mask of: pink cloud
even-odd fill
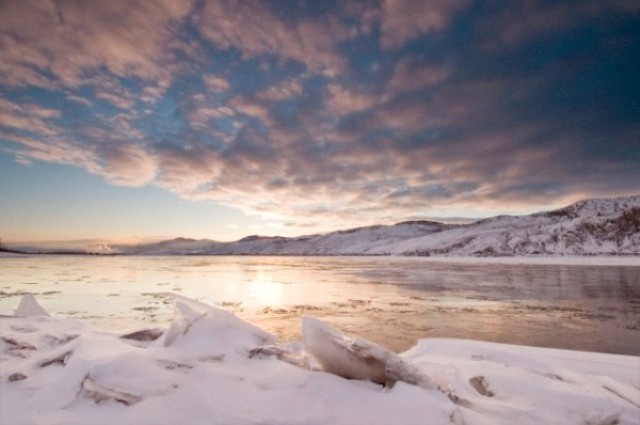
[[[111,143],[107,146],[99,146],[96,157],[100,164],[99,169],[95,171],[104,177],[109,181],[115,184],[123,186],[139,187],[147,184],[153,181],[158,171],[157,158],[151,154],[143,147],[136,144],[124,143],[117,144]]]
[[[222,48],[237,47],[248,57],[264,54],[271,54],[287,59],[292,59],[302,62],[313,72],[318,72],[331,76],[337,75],[344,66],[344,58],[336,52],[336,42],[349,36],[349,30],[334,17],[325,16],[287,21],[273,14],[264,2],[245,0],[230,0],[228,1],[207,1],[196,20],[201,33],[207,38]]]
[[[302,95],[303,89],[299,80],[286,80],[282,82],[272,86],[256,94],[257,98],[267,101],[280,101],[290,99]]]
[[[375,105],[378,99],[378,96],[368,93],[361,93],[355,92],[337,84],[331,84],[328,86],[327,101],[327,106],[332,113],[337,116],[341,116],[369,109]]]
[[[84,83],[86,73],[104,67],[114,74],[120,76],[133,76],[156,81],[169,80],[174,70],[171,65],[171,51],[166,47],[173,42],[172,26],[186,17],[191,8],[191,1],[159,1],[133,3],[119,0],[104,2],[57,2],[45,0],[25,0],[12,2],[1,2],[0,10],[0,76],[5,84],[20,86],[32,85],[51,88],[60,85],[75,87]],[[47,77],[42,71],[49,71],[54,77]]]
[[[234,111],[228,107],[224,106],[217,107],[197,106],[190,110],[187,114],[187,118],[190,124],[194,126],[195,128],[204,129],[210,128],[209,123],[210,120],[218,118],[231,117],[235,115]]]
[[[402,60],[397,63],[394,69],[392,77],[387,86],[388,94],[410,91],[420,90],[437,84],[445,81],[451,72],[446,66],[440,65],[428,65],[422,64],[409,60]]]
[[[95,174],[99,174],[100,168],[91,147],[79,144],[57,137],[49,137],[44,141],[27,136],[23,136],[15,134],[6,134],[0,133],[3,138],[17,144],[19,148],[10,150],[15,154],[18,161],[24,163],[29,163],[34,160],[48,162],[75,165]]]
[[[158,155],[159,165],[161,172],[158,178],[158,184],[162,187],[186,198],[189,198],[203,189],[206,184],[215,182],[222,170],[222,161],[216,152],[205,147],[196,145],[188,149],[182,149],[164,148],[159,150]]]
[[[119,185],[137,187],[150,183],[154,178],[158,170],[157,159],[144,148],[136,144],[126,142],[105,144],[101,143],[88,144],[75,142],[59,135],[53,135],[45,141],[13,134],[0,134],[2,137],[19,145],[20,149],[12,149],[18,160],[24,163],[28,163],[34,160],[39,161],[67,164],[82,168],[91,173],[102,176],[110,182]]]
[[[34,104],[22,103],[17,103],[4,99],[0,99],[0,126],[8,129],[19,130],[39,134],[45,136],[55,135],[59,131],[57,127],[51,120],[60,118],[63,114],[59,110],[47,108]]]
[[[581,22],[598,17],[607,12],[616,11],[627,13],[637,13],[640,9],[640,3],[632,0],[601,1],[597,0],[584,0],[579,2],[569,3],[558,2],[549,4],[524,1],[512,1],[496,16],[484,21],[481,26],[483,33],[488,37],[484,46],[493,49],[499,49],[506,45],[512,46],[541,37],[549,37],[556,31],[569,29]]]
[[[84,97],[68,94],[69,95],[65,95],[65,98],[70,101],[89,107],[93,106],[93,103],[88,99]]]
[[[112,93],[104,92],[97,92],[95,95],[96,98],[106,101],[119,108],[124,109],[129,109],[135,106],[135,101],[131,98],[123,97]]]
[[[20,162],[45,161],[75,165],[121,186],[156,185],[188,199],[211,199],[270,219],[290,222],[329,221],[340,227],[421,216],[431,209],[463,204],[491,195],[497,202],[526,203],[530,198],[526,185],[542,186],[550,180],[569,181],[570,154],[580,150],[578,138],[559,138],[555,122],[536,118],[520,99],[547,97],[549,92],[536,92],[541,78],[554,81],[551,75],[494,77],[489,65],[478,71],[460,68],[471,63],[459,54],[450,61],[396,49],[422,35],[430,35],[436,54],[452,40],[443,35],[467,1],[421,1],[343,2],[329,13],[277,13],[277,2],[251,1],[202,1],[193,15],[190,2],[128,2],[121,0],[102,2],[27,1],[0,3],[0,77],[5,86],[55,89],[76,106],[96,106],[89,120],[63,128],[60,110],[0,99],[0,135]],[[495,21],[471,28],[513,44],[566,25],[567,6],[548,6],[543,13],[514,2]],[[254,64],[256,81],[241,87],[231,73]],[[193,23],[205,39],[182,40],[186,23]],[[360,75],[358,57],[345,52],[362,48],[379,57],[366,58]],[[227,64],[210,54],[212,45],[231,50]],[[102,108],[101,100],[120,108],[120,113],[108,117],[113,108]],[[608,167],[605,178],[614,179],[620,175]],[[525,195],[517,195],[513,182],[523,185]],[[167,95],[166,101],[155,111],[153,106]],[[511,101],[522,110],[506,110]],[[281,69],[299,74],[275,74]],[[587,0],[584,11],[596,4]],[[264,88],[274,78],[285,78]]]
[[[207,75],[203,77],[203,80],[208,89],[214,92],[222,92],[228,90],[230,87],[229,81],[223,77],[212,75]]]
[[[168,87],[169,83],[166,81],[161,81],[154,85],[150,85],[143,88],[142,93],[138,98],[143,102],[152,104],[160,100],[166,91]]]
[[[246,115],[260,119],[266,126],[272,124],[270,106],[265,102],[258,99],[254,96],[239,96],[234,98],[229,102],[229,106],[236,111]]]
[[[445,1],[433,0],[424,0],[420,1],[410,0],[384,0],[382,16],[382,32],[381,43],[384,48],[398,48],[408,41],[423,34],[441,31],[447,27],[453,14],[457,12],[466,6],[468,0],[449,0]]]

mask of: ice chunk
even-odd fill
[[[200,302],[176,295],[173,295],[173,301],[175,315],[170,327],[161,340],[165,346],[186,346],[194,352],[224,354],[241,353],[248,356],[249,351],[258,346],[275,343],[276,338],[267,332],[243,321],[230,312],[204,304]]]
[[[35,297],[31,294],[24,294],[21,299],[18,307],[15,311],[14,316],[50,316],[48,312],[36,301]]]
[[[318,361],[325,371],[350,379],[368,379],[374,382],[384,384],[387,380],[386,364],[402,362],[397,355],[388,349],[358,337],[350,337],[332,328],[315,318],[305,317],[302,322],[304,345],[306,350]]]
[[[442,392],[447,393],[444,389],[435,384],[429,377],[418,370],[415,366],[388,349],[359,337],[350,337],[314,318],[306,317],[303,320],[303,336],[305,350],[315,358],[325,371],[350,379],[368,379],[379,384],[392,385],[398,381],[426,388],[436,389]]]

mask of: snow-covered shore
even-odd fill
[[[0,317],[0,424],[255,424],[413,424],[494,424],[499,423],[640,424],[640,357],[515,346],[466,340],[425,339],[400,356],[363,339],[344,335],[315,319],[304,319],[304,342],[278,342],[274,336],[241,320],[229,312],[178,296],[174,297],[175,318],[168,329],[142,332],[124,338],[118,335],[93,331],[74,321],[50,317],[27,295],[14,316]]]

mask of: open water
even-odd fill
[[[172,317],[170,294],[176,293],[231,310],[240,317],[276,334],[283,340],[300,340],[300,318],[306,315],[315,316],[344,331],[359,335],[397,351],[403,351],[414,345],[417,339],[430,337],[465,338],[516,344],[640,355],[640,266],[565,265],[439,261],[431,258],[353,257],[119,256],[41,256],[0,257],[0,314],[13,314],[21,293],[30,292],[53,315],[76,318],[100,329],[117,332],[153,327],[167,327]]]

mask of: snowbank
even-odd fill
[[[413,349],[399,355],[358,337],[349,337],[313,318],[304,320],[304,346],[298,343],[278,343],[272,335],[238,319],[233,314],[183,297],[174,298],[175,317],[167,331],[145,330],[124,336],[91,331],[75,321],[52,318],[35,309],[35,300],[26,299],[27,315],[0,318],[0,423],[7,424],[257,424],[392,424],[482,424],[511,423],[640,424],[640,361],[638,357],[567,351],[457,340],[431,339],[419,341]]]

